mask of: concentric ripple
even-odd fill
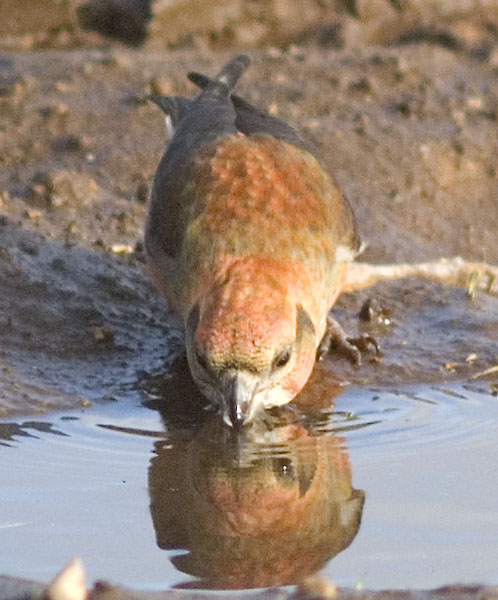
[[[466,385],[346,389],[335,401],[335,408],[273,427],[270,432],[255,430],[241,440],[216,428],[184,430],[168,429],[158,412],[144,408],[136,398],[100,403],[78,411],[35,418],[0,421],[0,530],[4,548],[0,560],[0,573],[47,581],[74,555],[82,556],[90,579],[102,578],[144,589],[194,585],[193,568],[184,558],[186,547],[162,542],[171,537],[158,529],[156,480],[159,466],[166,469],[159,478],[171,493],[175,485],[164,480],[174,470],[181,474],[188,460],[190,476],[200,477],[192,489],[201,495],[219,481],[218,473],[231,473],[235,460],[246,488],[252,471],[267,482],[271,470],[273,485],[288,486],[299,476],[300,494],[308,494],[324,455],[336,465],[326,493],[333,494],[333,485],[346,485],[342,469],[350,463],[349,486],[365,497],[359,532],[354,531],[347,547],[325,565],[325,573],[340,584],[370,587],[429,587],[455,581],[498,583],[498,470],[496,464],[498,453],[498,400],[483,382]],[[303,446],[307,454],[298,458]]]
[[[455,445],[455,449],[467,440],[475,440],[480,437],[491,437],[498,420],[498,399],[494,398],[485,384],[469,384],[457,386],[410,386],[396,388],[349,390],[338,399],[334,419],[334,430],[347,432],[348,444],[349,449],[373,449],[377,452],[390,451],[391,446],[396,446],[398,452],[409,452],[415,447]]]

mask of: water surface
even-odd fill
[[[0,573],[48,581],[74,554],[82,557],[91,580],[103,578],[137,588],[162,589],[170,587],[243,588],[290,584],[318,568],[340,585],[362,585],[368,588],[401,587],[425,588],[452,582],[498,583],[498,486],[496,426],[498,419],[498,401],[485,385],[406,386],[393,388],[348,388],[335,399],[335,406],[311,415],[286,410],[242,434],[233,435],[209,414],[189,423],[173,422],[168,416],[144,407],[133,394],[118,402],[101,402],[80,410],[41,417],[0,421],[0,533],[2,542]]]

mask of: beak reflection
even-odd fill
[[[257,390],[258,380],[257,376],[243,371],[236,371],[227,381],[226,385],[224,415],[223,416],[225,422],[230,426],[238,429],[252,420],[254,410],[253,400]]]

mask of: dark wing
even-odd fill
[[[236,113],[230,97],[234,86],[250,64],[250,58],[240,54],[227,63],[215,78],[211,79],[196,99],[191,100],[175,97],[152,97],[151,99],[166,112],[176,130],[160,163],[155,176],[152,192],[145,237],[146,250],[153,260],[162,261],[165,256],[175,257],[181,245],[184,225],[183,218],[182,193],[190,178],[192,160],[196,151],[210,141],[222,135],[238,132],[235,124]]]
[[[181,97],[171,97],[152,95],[147,98],[160,107],[170,120],[172,128],[176,129],[181,120],[183,120],[188,114],[194,103],[194,100]]]
[[[310,142],[306,140],[292,127],[284,121],[267,113],[259,109],[239,96],[232,93],[231,98],[236,114],[235,125],[237,130],[247,135],[259,133],[265,133],[274,137],[290,143],[311,153],[321,162],[321,158],[317,150]],[[206,76],[196,72],[188,73],[188,78],[196,85],[203,90],[209,87],[213,80]]]

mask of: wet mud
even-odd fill
[[[144,101],[147,92],[194,95],[184,73],[193,68],[212,74],[229,54],[178,52],[163,55],[114,49],[105,50],[48,51],[29,54],[6,54],[2,59],[2,84],[6,93],[2,111],[0,260],[3,393],[0,406],[3,414],[76,404],[86,398],[118,395],[119,386],[137,381],[137,372],[166,369],[181,344],[181,335],[145,275],[142,258],[142,235],[149,185],[166,140],[162,117],[157,108]],[[418,45],[338,51],[304,49],[291,52],[258,51],[240,91],[252,101],[293,122],[316,144],[355,208],[361,237],[368,245],[360,260],[375,262],[417,261],[456,255],[498,264],[498,180],[496,176],[498,77],[494,64],[440,47]],[[366,355],[360,370],[331,355],[321,365],[339,381],[378,384],[439,381],[469,377],[498,363],[498,299],[478,292],[472,300],[464,290],[412,280],[380,285],[357,294],[342,295],[334,311],[351,334],[371,333],[381,344],[382,358]],[[381,305],[382,318],[369,322],[357,318],[363,303],[371,297]]]
[[[40,412],[51,409],[83,406],[95,399],[116,399],[136,388],[137,374],[140,370],[157,368],[178,345],[176,332],[167,333],[168,313],[137,265],[131,258],[127,264],[103,253],[98,255],[82,248],[69,246],[8,224],[3,224],[0,233],[1,260],[0,289],[2,312],[0,323],[2,342],[1,349],[2,395],[0,414]]]

